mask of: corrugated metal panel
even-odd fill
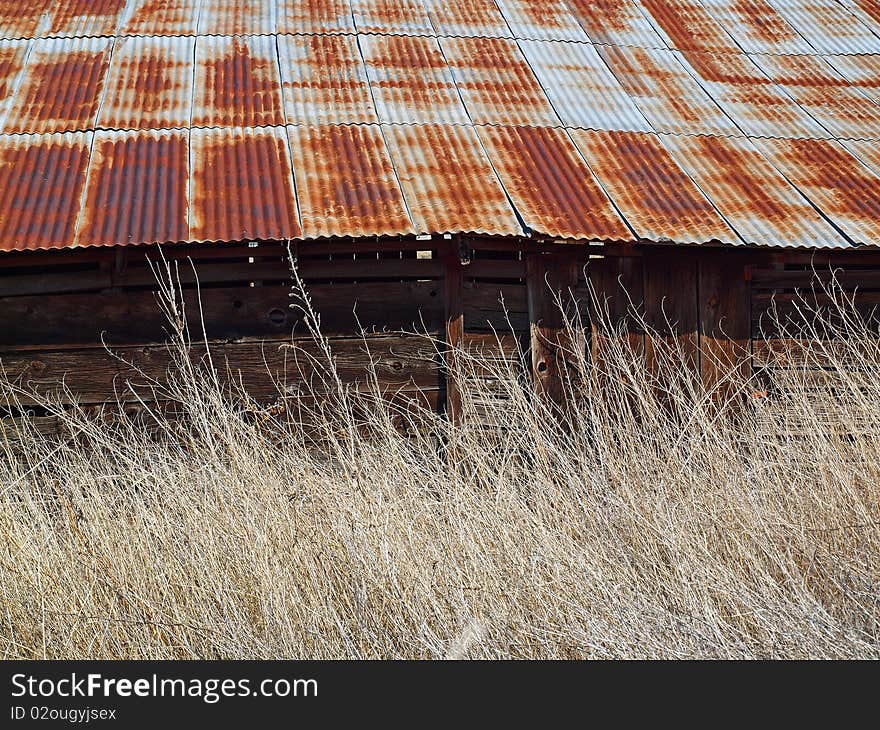
[[[464,126],[436,125],[386,126],[384,130],[400,182],[417,231],[421,233],[475,233],[493,235],[521,235],[523,231],[501,185],[472,128]]]
[[[522,50],[554,108],[567,126],[597,129],[611,129],[635,131],[650,131],[651,127],[637,107],[591,44],[563,42],[520,41]]]
[[[405,235],[415,233],[380,127],[376,125],[318,125],[287,128],[297,175],[297,195],[301,212],[304,235],[309,238],[347,236]]]
[[[160,35],[164,36],[187,35],[195,35],[197,30],[198,12],[201,0],[128,0],[128,4],[121,18],[119,34],[124,35]]]
[[[876,175],[880,176],[880,145],[873,141],[859,140],[845,140],[840,142],[848,151],[873,171]]]
[[[355,29],[349,0],[277,0],[277,29],[279,34],[319,33],[354,33]]]
[[[127,0],[56,0],[52,5],[51,20],[45,34],[52,37],[115,36]]]
[[[737,244],[742,243],[689,176],[683,171],[663,145],[657,135],[641,133],[571,130],[570,135],[626,220],[642,239],[654,241],[675,241],[689,243],[719,242]]]
[[[137,37],[133,36],[118,40],[114,49],[98,122],[99,127],[111,129],[189,128],[193,91],[193,58],[195,37]]]
[[[527,226],[538,234],[553,237],[606,241],[631,240],[634,236],[617,213],[591,171],[564,130],[549,128],[485,126],[477,129],[491,160],[519,214]]]
[[[771,79],[778,84],[800,105],[836,137],[849,138],[880,138],[880,107],[850,86],[846,79],[820,58],[813,56],[755,56],[753,59]]]
[[[816,51],[767,0],[701,0],[708,11],[730,34],[742,49],[749,53],[808,54]]]
[[[326,124],[379,122],[372,98],[365,68],[355,37],[343,35],[302,35],[298,36],[277,36],[287,122],[293,124]]]
[[[673,154],[679,164],[695,181],[740,236],[749,244],[765,246],[834,248],[846,248],[850,244],[836,232],[747,139],[737,138],[663,135],[662,142]]]
[[[421,0],[350,0],[356,28],[359,33],[383,33],[434,36],[434,31],[426,9]]]
[[[669,50],[630,48],[603,45],[598,50],[624,89],[656,131],[663,133],[686,134],[715,134],[738,137],[741,133],[737,127],[679,61],[675,53]]]
[[[84,199],[77,226],[77,245],[124,245],[186,241],[190,237],[187,221],[188,153],[187,135],[185,131],[97,131],[95,135]]]
[[[847,79],[850,85],[856,88],[875,102],[880,104],[880,54],[868,54],[864,55],[837,55],[824,57],[839,73]]]
[[[14,95],[17,81],[24,67],[26,55],[32,41],[28,40],[0,40],[0,123],[1,123]]]
[[[849,238],[859,244],[880,244],[880,179],[837,142],[823,140],[759,140],[754,143],[772,163]]]
[[[7,250],[68,247],[74,245],[76,224],[88,164],[92,133],[0,136],[0,248]]]
[[[275,38],[271,36],[227,37],[198,37],[196,48],[194,100],[192,114],[192,126],[283,126],[285,121]]]
[[[717,54],[693,52],[677,53],[680,60],[697,78],[710,95],[746,135],[757,137],[802,137],[829,138],[829,134],[818,122],[776,85],[744,54]]]
[[[28,0],[24,2],[20,0],[0,0],[0,39],[32,39],[38,36],[47,29],[50,21],[49,9],[55,0]]]
[[[36,41],[31,49],[21,81],[10,104],[3,131],[7,133],[46,133],[60,131],[79,131],[93,129],[109,64],[112,39],[98,38],[66,39],[57,38]]]
[[[477,124],[543,125],[555,126],[561,123],[545,93],[515,41],[504,39],[480,38],[442,38],[441,44],[454,74],[457,85],[471,119]]]
[[[469,119],[460,99],[451,74],[436,39],[411,36],[364,35],[359,37],[371,89],[381,122],[389,123],[469,123]]]
[[[199,35],[246,35],[271,34],[276,32],[275,15],[275,0],[201,0],[198,31]]]
[[[863,23],[876,35],[880,35],[880,4],[875,0],[840,0],[843,5]]]
[[[298,238],[302,236],[294,187],[288,144],[284,128],[263,128],[259,129],[192,129],[191,136],[190,216],[190,241],[231,241]]]
[[[447,0],[424,0],[432,23],[438,35],[445,35],[471,37],[479,36],[492,37],[512,37],[512,33],[494,0],[472,0],[460,3],[452,3]]]
[[[523,39],[589,42],[588,38],[575,17],[568,9],[563,0],[497,0],[498,5],[506,19],[516,38]]]
[[[565,0],[593,43],[663,49],[668,47],[667,39],[661,36],[636,3],[631,0]]]
[[[735,42],[718,22],[714,20],[698,0],[638,0],[657,29],[670,39],[674,49],[685,50],[716,51],[736,52],[741,51]]]
[[[875,35],[850,12],[840,4],[826,0],[768,0],[818,52],[829,54],[870,53],[880,52],[880,37]]]

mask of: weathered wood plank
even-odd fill
[[[461,385],[458,371],[456,350],[461,347],[464,334],[464,314],[462,298],[463,274],[463,267],[457,244],[451,244],[446,248],[444,288],[446,360],[445,366],[447,403],[446,408],[449,419],[454,424],[459,423],[461,418]]]
[[[645,342],[644,329],[640,320],[644,313],[643,309],[644,297],[643,262],[641,257],[605,257],[591,260],[588,269],[589,283],[592,290],[591,312],[590,317],[593,335],[592,346],[592,355],[595,361],[599,362],[610,345],[610,338],[618,339],[619,333],[624,338],[626,347],[639,359],[643,359]]]

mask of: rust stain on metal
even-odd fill
[[[198,35],[244,35],[271,34],[276,32],[274,17],[274,0],[210,0],[201,0]]]
[[[368,77],[380,120],[387,123],[468,123],[469,119],[461,102],[450,71],[436,39],[412,36],[365,35],[359,37],[367,70]]]
[[[204,241],[282,240],[302,237],[287,140],[283,127],[255,129],[192,129],[191,134],[192,162],[190,204],[190,241]]]
[[[31,39],[37,37],[41,27],[47,24],[49,9],[55,0],[29,0],[25,3],[20,0],[0,0],[0,39]]]
[[[563,0],[496,0],[516,38],[527,39],[587,42],[589,39]]]
[[[277,17],[277,29],[279,34],[310,33],[353,33],[355,29],[349,0],[278,0],[276,7]]]
[[[490,235],[519,235],[523,233],[504,191],[472,128],[464,126],[434,125],[387,125],[384,130],[402,189],[418,233],[476,233]]]
[[[288,124],[358,123],[379,122],[371,95],[365,67],[354,35],[300,35],[295,36],[278,36],[278,42],[285,107]]]
[[[848,83],[876,103],[880,103],[880,54],[867,54],[863,55],[842,55],[826,56],[825,59],[843,76],[847,79]]]
[[[641,238],[654,241],[667,240],[691,243],[719,242],[740,244],[739,239],[696,185],[663,146],[657,135],[629,132],[571,130],[570,135],[623,215]]]
[[[88,164],[91,133],[0,136],[0,249],[11,250],[70,247],[74,244],[76,223]]]
[[[768,0],[819,53],[833,54],[837,53],[852,54],[880,52],[880,39],[849,10],[838,2],[827,0]]]
[[[2,119],[2,113],[6,108],[13,91],[13,85],[24,67],[25,57],[30,41],[20,40],[18,41],[0,41],[0,119]]]
[[[196,45],[196,66],[192,126],[277,126],[285,123],[281,90],[281,82],[274,36],[252,37],[200,37]]]
[[[117,42],[112,58],[104,98],[98,120],[98,127],[114,129],[180,128],[189,127],[192,90],[193,54],[195,38],[151,37],[128,37]]]
[[[565,0],[591,40],[596,43],[653,48],[666,48],[667,44],[635,3],[630,0]]]
[[[84,205],[77,226],[77,245],[114,245],[180,242],[189,239],[187,219],[188,159],[187,133],[183,131],[151,131],[134,132],[96,131],[89,169]]]
[[[809,44],[767,0],[702,0],[708,11],[730,34],[744,51],[751,53],[811,53],[816,52]]]
[[[515,41],[504,39],[482,38],[442,38],[441,43],[449,63],[454,71],[458,88],[471,118],[477,124],[542,125],[555,126],[561,123],[543,89]]]
[[[11,102],[3,131],[7,133],[37,133],[61,131],[78,131],[93,129],[109,64],[111,39],[68,39],[37,40],[31,50],[20,87]]]
[[[461,3],[448,2],[448,0],[425,0],[429,15],[436,32],[441,35],[473,37],[477,36],[498,37],[511,37],[511,32],[504,18],[501,14],[494,0],[473,0]]]
[[[860,244],[876,244],[880,239],[880,179],[837,142],[822,140],[759,140],[756,145],[769,160],[778,169],[840,229],[852,240]]]
[[[377,125],[320,125],[288,128],[295,168],[297,172],[297,189],[302,217],[304,235],[309,238],[341,236],[405,235],[414,232],[381,130]]]
[[[735,42],[719,24],[709,14],[698,0],[640,0],[641,5],[646,9],[655,23],[672,42],[674,48],[681,50],[695,50],[740,52]]]
[[[713,134],[736,136],[742,134],[734,123],[678,61],[674,52],[668,50],[601,46],[598,50],[622,86],[657,131],[662,133]]]
[[[850,244],[834,230],[747,139],[695,136],[691,137],[666,135],[661,138],[665,146],[672,152],[678,163],[695,181],[740,236],[749,244],[796,247],[846,247]]]
[[[426,9],[421,0],[350,0],[356,28],[359,33],[383,33],[417,35],[433,35],[434,31]]]
[[[120,16],[125,8],[127,0],[57,0],[52,5],[51,21],[46,34],[50,36],[68,37],[114,35],[118,28]]]
[[[195,35],[197,30],[198,11],[200,0],[130,0],[120,22],[120,35],[155,35],[160,36]]]
[[[592,172],[564,130],[538,127],[507,127],[485,126],[477,129],[504,187],[527,226],[540,235],[564,238],[608,241],[633,240],[633,235],[617,213]]]

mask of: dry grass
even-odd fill
[[[231,399],[206,361],[193,368],[183,356],[163,389],[185,415],[185,428],[163,416],[105,421],[77,411],[59,411],[71,438],[44,438],[22,426],[25,448],[6,438],[0,458],[0,643],[5,657],[260,658],[880,657],[880,480],[878,350],[875,339],[848,321],[844,351],[812,353],[841,377],[836,394],[849,405],[830,415],[812,404],[809,379],[786,376],[789,400],[784,416],[771,411],[758,426],[750,408],[728,409],[691,380],[672,351],[659,384],[618,340],[607,342],[601,362],[587,362],[577,410],[566,428],[511,379],[507,400],[496,405],[505,430],[481,429],[467,396],[465,422],[456,430],[429,412],[415,412],[404,436],[394,409],[368,393],[353,394],[334,379],[331,367],[314,387],[329,393],[307,427],[289,412],[264,420]],[[756,388],[732,375],[725,392],[750,393]],[[794,413],[802,434],[795,438],[777,437]]]

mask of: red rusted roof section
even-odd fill
[[[798,56],[755,56],[754,60],[771,79],[777,83],[802,107],[837,138],[871,138],[880,139],[880,108],[866,96],[853,88],[850,83],[831,66],[819,57],[802,55]]]
[[[198,12],[200,0],[129,0],[121,19],[119,31],[120,35],[159,35],[164,36],[195,35],[197,30]]]
[[[857,89],[864,95],[880,104],[880,54],[866,54],[864,55],[837,55],[824,57],[848,82],[850,86]]]
[[[24,67],[26,54],[31,42],[27,40],[0,40],[0,121],[9,106],[15,89],[15,83]]]
[[[737,52],[741,50],[720,24],[710,15],[699,0],[639,0],[657,29],[671,40],[673,48],[680,50],[722,51]]]
[[[646,16],[633,0],[565,0],[591,40],[595,43],[652,48],[668,48],[667,43],[648,20]]]
[[[190,241],[227,241],[289,239],[302,237],[287,139],[283,128],[255,129],[192,129],[191,136],[192,169],[190,179]]]
[[[25,3],[20,0],[0,0],[0,39],[31,39],[38,36],[38,32],[48,21],[48,10],[55,0],[29,0]]]
[[[501,14],[494,0],[470,0],[466,2],[457,3],[446,0],[424,0],[432,23],[438,35],[475,37],[479,36],[494,37],[512,37],[511,32],[504,18]]]
[[[98,122],[98,127],[112,129],[189,128],[192,97],[193,56],[195,37],[132,36],[118,40],[114,49]]]
[[[516,38],[525,39],[587,42],[589,39],[563,0],[497,0],[498,5],[506,19]]]
[[[68,37],[97,36],[110,36],[115,35],[119,25],[120,16],[125,8],[127,0],[57,0],[52,5],[51,20],[45,34],[49,36]]]
[[[681,64],[673,51],[666,50],[611,46],[599,46],[598,51],[624,89],[632,99],[655,130],[662,133],[740,135],[739,129]]]
[[[91,133],[73,133],[68,134],[0,136],[0,239],[3,249],[10,250],[68,247],[74,245],[76,224],[88,164]]]
[[[678,163],[693,179],[740,236],[749,244],[792,247],[842,248],[850,245],[791,185],[747,139],[739,138],[664,135],[662,139],[665,146],[672,152]]]
[[[557,126],[561,123],[543,89],[516,42],[512,40],[487,38],[442,38],[441,44],[449,64],[454,71],[457,85],[471,119],[476,124],[499,124],[541,126]]]
[[[789,22],[818,52],[830,54],[840,53],[851,54],[880,52],[880,39],[850,11],[838,2],[833,0],[768,0]]]
[[[856,243],[876,245],[880,239],[880,179],[837,142],[823,140],[760,140],[755,143],[763,154],[818,208],[849,238]]]
[[[655,241],[674,241],[690,243],[719,242],[737,244],[742,243],[705,196],[664,147],[657,135],[629,132],[571,130],[570,135],[619,210],[641,239]]]
[[[381,130],[377,125],[318,125],[287,128],[297,175],[297,192],[302,218],[304,236],[308,238],[343,236],[359,237],[364,236],[411,234],[415,232],[407,210]]]
[[[478,126],[479,134],[509,196],[526,225],[538,235],[563,238],[610,241],[633,240],[633,234],[617,213],[590,169],[564,130],[551,128]]]
[[[875,141],[855,140],[845,140],[840,143],[854,156],[873,171],[876,175],[880,176],[880,146]]]
[[[420,0],[351,0],[352,10],[356,28],[359,33],[374,33],[420,35],[434,35],[434,31],[425,6]]]
[[[379,122],[372,98],[365,67],[354,35],[298,35],[294,36],[277,36],[287,122],[293,124],[330,124]]]
[[[730,34],[746,53],[773,53],[786,54],[812,53],[816,51],[767,0],[701,0],[708,11]]]
[[[468,123],[469,119],[456,89],[450,70],[435,38],[386,35],[364,35],[359,37],[371,89],[381,121],[387,123]]]
[[[875,34],[880,34],[880,4],[875,0],[841,0],[842,4]]]
[[[248,127],[281,125],[285,123],[275,36],[199,37],[196,46],[196,58],[194,98],[191,123],[193,127],[214,126],[235,126]]]
[[[198,30],[199,35],[240,35],[271,34],[276,32],[275,15],[275,0],[201,0]]]
[[[491,235],[521,235],[523,231],[500,183],[473,129],[466,126],[434,125],[388,125],[383,129],[417,233],[477,233]]]
[[[77,226],[77,246],[142,244],[186,241],[190,238],[187,221],[188,155],[187,133],[182,131],[136,131],[96,131],[90,162],[84,201]]]
[[[276,9],[277,16],[276,21],[278,34],[311,33],[354,33],[355,29],[349,0],[277,0]]]
[[[3,129],[4,133],[46,133],[58,131],[77,131],[93,129],[109,64],[112,39],[100,38],[57,39],[36,40],[31,50],[19,87],[11,101]]]

